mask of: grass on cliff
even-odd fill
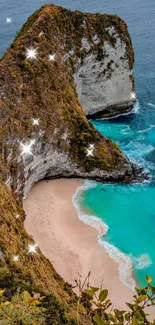
[[[73,70],[74,62],[70,65],[61,64],[61,54],[75,46],[77,57],[81,55],[80,49],[83,32],[82,20],[86,19],[88,38],[99,29],[98,18],[102,25],[99,32],[102,36],[102,26],[108,26],[112,23],[116,24],[121,35],[128,38],[129,48],[132,46],[124,23],[116,16],[85,14],[71,11],[48,4],[32,15],[25,24],[15,40],[2,58],[0,64],[1,73],[0,78],[0,171],[1,175],[0,184],[0,224],[1,228],[0,245],[0,286],[6,289],[6,297],[10,300],[17,287],[30,292],[39,292],[49,298],[49,305],[53,306],[60,316],[67,321],[62,324],[74,324],[77,307],[77,298],[69,287],[57,273],[49,261],[41,253],[39,249],[36,255],[27,254],[28,244],[34,242],[26,232],[23,225],[24,219],[24,212],[22,206],[22,195],[25,179],[23,164],[18,162],[19,154],[19,141],[29,138],[34,134],[38,136],[38,129],[36,125],[32,130],[32,123],[31,118],[40,118],[40,130],[44,133],[41,145],[44,146],[52,140],[52,147],[58,151],[66,153],[71,161],[77,163],[78,167],[82,172],[94,170],[109,171],[120,170],[125,166],[126,160],[116,144],[100,135],[87,120],[78,101],[77,95],[73,85]],[[38,59],[31,62],[25,59],[25,50],[31,46],[38,47]],[[95,160],[92,156],[86,160],[86,149],[90,143],[95,143]],[[56,62],[48,62],[47,55],[57,52]],[[13,260],[13,255],[19,255],[20,259],[18,263]],[[10,177],[10,189],[3,183]],[[16,191],[16,187],[20,180],[20,195]],[[67,135],[67,140],[62,139],[65,131]],[[18,213],[22,217],[19,219],[14,218]],[[42,30],[45,35],[38,36]],[[64,42],[64,49],[59,48]],[[104,38],[108,37],[104,32]],[[124,30],[122,35],[122,27]],[[85,311],[81,310],[81,314]]]
[[[107,171],[118,170],[124,166],[125,160],[118,147],[113,142],[102,137],[87,120],[78,101],[77,94],[74,88],[73,81],[73,70],[61,62],[61,56],[65,51],[75,47],[77,56],[79,55],[79,46],[83,33],[82,20],[86,19],[88,33],[95,33],[96,24],[102,25],[100,33],[104,36],[102,31],[106,32],[106,27],[115,23],[118,28],[124,27],[124,31],[120,34],[128,36],[125,25],[118,17],[103,15],[83,14],[79,12],[73,12],[59,7],[47,5],[32,15],[23,27],[17,38],[13,43],[2,59],[1,64],[1,75],[0,80],[1,88],[6,95],[3,96],[1,102],[1,117],[1,140],[2,152],[6,150],[8,136],[19,138],[31,136],[32,130],[30,116],[40,118],[42,130],[45,132],[44,137],[44,141],[48,142],[55,129],[57,129],[57,141],[53,144],[58,150],[67,152],[70,156],[83,170],[88,171],[97,168]],[[38,47],[38,56],[36,61],[25,60],[25,50],[33,44],[34,47]],[[17,174],[16,161],[17,152],[14,152],[10,164],[6,160],[3,164],[8,169]],[[95,158],[85,159],[86,153],[86,149],[91,141],[95,144]],[[47,59],[48,54],[57,52],[56,61],[50,63]],[[67,141],[63,141],[62,138],[65,130],[68,130],[68,136]],[[66,38],[63,51],[60,48]],[[39,36],[40,31],[43,31],[45,35]]]
[[[36,292],[40,292],[45,295],[47,300],[57,311],[57,313],[62,313],[63,317],[67,319],[65,324],[70,324],[71,320],[76,312],[77,298],[66,282],[60,277],[51,264],[42,254],[38,248],[38,254],[27,254],[28,250],[28,244],[32,244],[33,240],[26,232],[23,225],[24,217],[24,212],[20,206],[17,206],[17,204],[6,185],[0,180],[0,224],[1,228],[0,245],[1,249],[0,254],[0,288],[5,289],[6,290],[5,294],[8,299],[10,299],[19,287],[23,290],[27,290],[31,293]],[[15,255],[19,255],[19,262],[14,262],[13,258]],[[16,214],[20,214],[20,219],[16,219]]]

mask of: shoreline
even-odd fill
[[[81,207],[79,203],[79,198],[83,191],[84,191],[91,188],[96,187],[96,181],[94,185],[92,180],[87,186],[87,181],[85,181],[83,185],[77,188],[77,189],[72,198],[72,201],[73,205],[76,209],[78,216],[79,220],[83,222],[87,225],[94,228],[97,231],[96,238],[99,244],[108,254],[110,258],[114,260],[117,265],[119,274],[119,277],[120,281],[124,283],[124,285],[128,287],[133,293],[134,295],[134,290],[137,285],[136,281],[133,275],[132,264],[130,257],[121,251],[116,247],[106,241],[104,241],[104,237],[108,231],[109,227],[106,223],[95,215],[92,215],[92,212]]]
[[[66,282],[75,285],[75,279],[78,279],[79,273],[82,277],[83,281],[90,270],[91,271],[90,282],[91,285],[100,287],[102,282],[102,287],[108,289],[110,298],[114,307],[119,309],[126,308],[125,302],[132,302],[133,293],[119,278],[119,272],[117,263],[112,259],[98,241],[98,231],[85,223],[79,219],[77,209],[73,206],[72,199],[78,187],[83,185],[83,181],[76,179],[58,179],[56,180],[42,180],[34,185],[24,202],[24,209],[27,216],[24,224],[28,233],[38,245],[42,252],[51,262],[56,270]]]

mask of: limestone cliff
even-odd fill
[[[101,105],[103,94],[97,95],[98,89],[95,84],[101,66],[105,69],[104,78],[98,84],[99,90],[107,77],[107,82],[104,87],[111,87],[112,93],[112,84],[119,74],[124,78],[131,77],[127,83],[124,97],[119,98],[117,103],[114,96],[112,102],[106,90],[104,95],[106,99],[106,107],[125,102],[131,104],[127,93],[134,89],[133,80],[131,71],[133,67],[133,55],[131,43],[124,23],[116,16],[85,14],[78,12],[74,12],[52,5],[46,5],[31,16],[25,24],[15,40],[2,58],[0,64],[0,171],[1,175],[0,186],[0,220],[2,228],[0,239],[0,244],[2,248],[2,263],[6,262],[16,275],[22,274],[45,290],[51,290],[59,297],[70,300],[67,294],[63,294],[64,282],[56,273],[51,265],[41,254],[33,256],[26,255],[27,244],[30,240],[23,227],[23,220],[24,212],[22,208],[22,201],[34,183],[43,178],[70,177],[78,177],[95,179],[103,181],[130,181],[134,175],[134,169],[132,165],[120,150],[116,144],[100,135],[88,121],[79,102],[78,96],[84,109],[89,113],[86,102],[94,114],[93,104]],[[28,59],[25,52],[31,48],[36,50],[36,59]],[[21,154],[23,145],[31,145],[32,154]],[[16,266],[12,258],[19,251],[21,256],[20,261]],[[94,144],[93,156],[87,156],[87,150],[90,144]],[[34,125],[32,118],[39,119],[39,125]],[[20,214],[21,218],[17,224],[16,214]],[[115,51],[117,60],[111,63]],[[54,61],[48,57],[56,53]],[[126,58],[121,63],[119,55]],[[90,89],[88,89],[89,78],[91,78]],[[83,84],[85,84],[85,94],[83,94]],[[104,47],[104,52],[101,45],[104,40]],[[128,41],[128,46],[125,50],[125,45]],[[78,91],[77,95],[74,82]],[[94,94],[91,92],[94,86]],[[116,63],[120,67],[115,67]],[[125,63],[126,70],[123,68]]]
[[[135,92],[133,72],[134,58],[134,54],[130,37],[128,33],[126,24],[117,16],[103,15],[98,14],[96,15],[85,15],[83,18],[83,34],[81,41],[80,56],[79,54],[75,65],[74,80],[75,86],[78,94],[78,98],[86,115],[91,118],[113,116],[130,111],[133,107],[135,101],[132,97]],[[74,56],[74,48],[69,53]]]
[[[119,26],[120,18],[111,16],[86,14],[74,12],[52,5],[46,5],[31,16],[23,27],[17,38],[6,52],[0,63],[1,109],[0,113],[1,119],[1,167],[2,178],[15,193],[25,197],[31,186],[40,179],[47,177],[84,177],[103,180],[118,181],[123,181],[126,176],[132,176],[132,166],[116,145],[110,140],[102,137],[87,120],[80,106],[74,85],[73,73],[77,64],[77,58],[83,56],[83,61],[88,59],[88,54],[81,50],[81,44],[86,47],[86,41],[85,30],[89,31],[89,37],[93,35],[92,23],[100,30],[98,37],[106,30],[102,23],[105,19],[107,28],[114,20],[119,32]],[[35,141],[33,148],[33,155],[20,156],[20,142],[29,142],[30,139]],[[26,59],[26,49],[31,47],[37,49],[37,58],[33,60]],[[87,156],[87,149],[90,143],[94,143],[94,156]],[[99,60],[102,65],[102,54],[99,46],[95,44]],[[40,125],[32,126],[32,118],[39,118]],[[56,53],[54,61],[48,60],[48,55]],[[112,28],[105,33],[104,38],[110,37]],[[131,54],[128,58],[131,67],[134,61]],[[121,45],[121,38],[115,41]],[[71,50],[74,55],[67,57]],[[75,72],[74,76],[77,80],[78,72]],[[95,68],[94,77],[96,72]]]

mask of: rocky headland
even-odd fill
[[[7,279],[13,283],[18,279],[19,283],[24,280],[29,288],[34,284],[44,290],[48,290],[70,305],[73,295],[72,291],[64,291],[65,284],[61,277],[57,274],[50,262],[40,253],[36,255],[26,254],[28,243],[33,240],[27,235],[23,226],[24,212],[22,204],[33,184],[42,179],[50,178],[71,177],[88,178],[106,182],[128,182],[134,179],[136,171],[135,166],[128,160],[115,143],[99,134],[86,117],[115,115],[131,110],[135,100],[131,99],[131,94],[134,90],[133,66],[134,62],[134,55],[130,37],[125,23],[116,15],[87,14],[76,11],[75,12],[53,5],[45,5],[31,16],[24,25],[14,41],[1,59],[0,66],[0,171],[1,175],[0,184],[0,216],[1,230],[0,243],[1,249],[0,253],[1,267],[6,269]],[[26,52],[30,49],[36,53],[35,59],[26,57]],[[16,264],[12,258],[19,252],[21,260]],[[93,156],[87,154],[90,145],[94,145]],[[24,145],[29,150],[28,154],[23,153]],[[76,310],[72,300],[72,311]],[[38,124],[33,123],[34,119],[38,119]]]

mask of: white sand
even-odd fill
[[[33,236],[34,241],[38,244],[42,252],[52,263],[58,273],[69,283],[74,285],[79,273],[81,274],[83,279],[84,279],[89,271],[91,271],[91,276],[90,278],[92,286],[99,286],[101,285],[109,290],[109,296],[115,307],[121,309],[126,308],[125,302],[131,302],[132,300],[133,292],[122,283],[119,278],[118,265],[109,256],[99,244],[97,240],[97,230],[87,225],[78,219],[77,212],[72,203],[72,197],[78,187],[84,183],[80,180],[76,180],[60,179],[47,181],[43,180],[34,185],[27,198],[24,202],[24,208],[27,216],[25,222],[25,227],[28,233]]]

